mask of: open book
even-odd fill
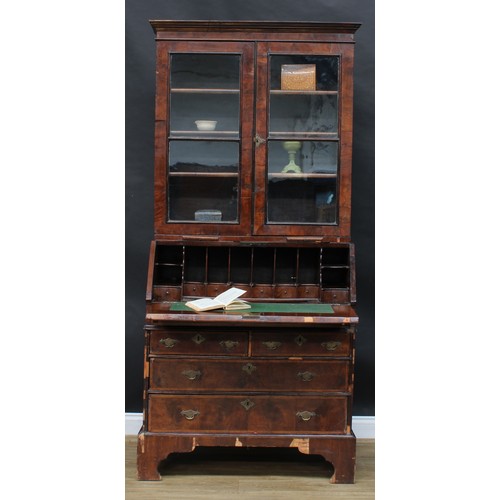
[[[246,293],[246,291],[233,287],[213,298],[203,298],[187,302],[186,305],[196,311],[207,311],[217,309],[233,310],[242,309],[248,309],[252,307],[249,303],[237,298]]]

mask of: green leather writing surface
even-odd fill
[[[305,303],[257,303],[251,302],[251,309],[244,309],[240,310],[242,314],[257,313],[334,313],[333,306],[329,304]],[[194,311],[182,302],[173,302],[170,307],[170,311]],[[223,308],[216,310],[206,311],[208,312],[223,312]],[[238,312],[236,309],[229,312]]]

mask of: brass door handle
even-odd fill
[[[321,345],[326,348],[325,349],[329,351],[333,351],[342,344],[338,341],[330,341],[328,342],[323,342]]]
[[[309,421],[312,417],[316,416],[316,414],[315,412],[305,411],[301,411],[296,413],[296,416],[300,418],[304,421]]]
[[[200,415],[200,412],[195,410],[189,409],[191,410],[184,410],[180,412],[182,416],[183,416],[188,420],[193,420],[196,416]]]
[[[270,350],[275,350],[279,348],[282,344],[281,342],[275,341],[265,341],[261,343]]]
[[[307,382],[312,380],[316,375],[317,374],[307,371],[303,372],[299,372],[297,375],[301,380]]]
[[[227,341],[221,341],[219,344],[228,351],[232,349],[238,345],[239,343],[239,341],[225,340]]]
[[[184,370],[182,373],[182,375],[186,376],[189,380],[196,380],[196,379],[201,377],[201,372],[198,370]]]
[[[179,340],[170,338],[163,338],[165,339],[160,339],[159,343],[163,345],[167,348],[173,348],[176,344],[180,342]]]
[[[246,363],[242,368],[243,371],[250,375],[257,369],[257,367],[251,363]]]

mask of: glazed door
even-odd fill
[[[155,156],[155,229],[157,234],[211,235],[248,234],[250,230],[251,208],[254,66],[253,43],[201,42],[158,42]]]
[[[255,155],[256,204],[254,233],[260,235],[284,235],[319,239],[323,236],[349,237],[350,217],[352,115],[352,78],[353,46],[349,44],[298,43],[294,44],[272,42],[258,44]]]

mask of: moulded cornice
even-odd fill
[[[361,23],[342,23],[324,22],[280,21],[224,21],[202,20],[192,20],[188,21],[180,20],[149,20],[155,34],[161,31],[179,31],[194,32],[198,31],[209,32],[209,31],[218,32],[250,31],[271,32],[294,32],[339,33],[354,34],[361,25]]]

